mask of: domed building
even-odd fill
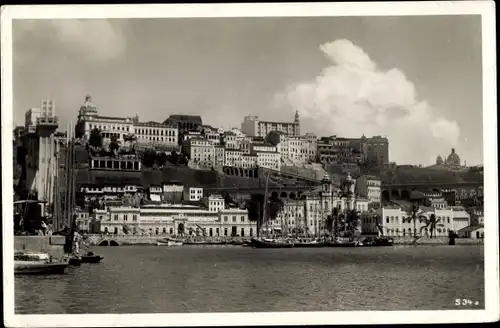
[[[451,151],[450,155],[447,158],[445,162],[446,165],[451,166],[457,166],[457,167],[461,165],[461,161],[459,155],[456,153],[454,148],[452,148]]]
[[[436,161],[436,165],[443,165],[444,163],[444,162],[441,156],[439,155],[438,154]]]

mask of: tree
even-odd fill
[[[117,137],[116,136],[112,136],[111,139],[111,141],[109,145],[110,152],[114,155],[116,155],[119,149],[120,149],[120,145]]]
[[[161,152],[156,156],[156,160],[157,164],[161,167],[165,165],[166,164],[168,160],[168,156],[164,153],[166,152]]]
[[[172,164],[176,165],[179,164],[179,160],[180,160],[178,153],[174,150],[175,151],[172,151],[168,157],[168,161]]]
[[[153,150],[146,150],[141,154],[141,158],[142,162],[145,167],[149,168],[153,167],[156,161],[156,152]]]
[[[89,137],[89,145],[95,148],[101,148],[103,144],[103,140],[100,129],[94,128],[95,129],[91,130]]]

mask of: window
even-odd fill
[[[137,215],[133,215],[133,221],[137,221]]]
[[[224,216],[224,222],[228,222],[228,216]]]
[[[162,229],[162,233],[165,234],[166,234],[166,228],[165,227]]]
[[[216,234],[218,237],[220,233],[219,228],[216,228]]]
[[[236,216],[232,216],[232,222],[236,222]]]
[[[128,215],[125,214],[124,217],[124,221],[128,221]]]
[[[241,222],[245,222],[245,216],[241,216]]]
[[[386,223],[389,223],[389,216],[387,216],[386,219]]]
[[[226,228],[224,228],[224,236],[227,236],[228,234],[228,229]]]
[[[173,232],[173,228],[170,228],[169,231],[169,232],[172,236]]]
[[[243,237],[245,235],[244,232],[244,228],[241,228],[241,232],[240,236]],[[478,231],[478,233],[479,233],[479,232]]]
[[[118,221],[118,215],[114,215],[114,220],[117,221]]]

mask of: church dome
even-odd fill
[[[460,162],[461,162],[459,155],[456,153],[454,148],[453,147],[450,154],[447,158],[446,162],[449,166],[450,165],[460,166]]]
[[[443,158],[439,155],[438,154],[436,161],[436,165],[442,165],[443,163]]]

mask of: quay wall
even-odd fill
[[[51,255],[56,258],[61,258],[64,254],[65,236],[14,236],[14,250],[25,250],[41,252],[45,252]]]
[[[440,237],[432,238],[426,237],[420,238],[415,242],[414,238],[410,237],[392,237],[394,241],[394,245],[415,245],[413,244],[420,245],[448,245],[449,241],[449,237]],[[483,245],[483,239],[459,238],[455,238],[455,245]]]

